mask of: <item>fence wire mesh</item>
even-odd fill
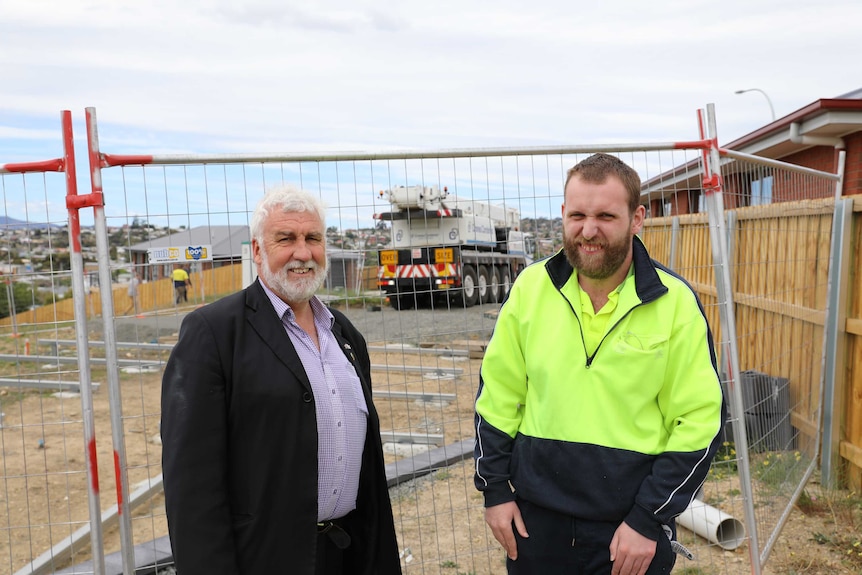
[[[70,305],[71,289],[68,220],[64,207],[65,184],[63,174],[41,172],[37,173],[0,173],[4,212],[0,232],[3,287],[0,291],[0,312],[3,336],[0,348],[0,446],[2,452],[0,499],[0,571],[11,573],[89,524],[87,500],[87,471],[84,443],[84,417],[80,396],[80,372],[74,358],[62,357],[42,345],[42,339],[57,339],[74,326],[74,314]],[[107,464],[111,460],[109,452],[103,459]]]
[[[702,493],[703,502],[728,520],[710,537],[680,528],[680,540],[694,552],[695,560],[678,560],[674,573],[697,567],[703,573],[749,573],[751,569],[743,518],[752,513],[762,540],[770,544],[816,452],[819,420],[821,355],[831,211],[830,198],[835,189],[832,180],[744,160],[725,160],[727,211],[737,335],[722,333],[708,221],[701,209],[701,151],[630,145],[550,153],[441,153],[422,158],[373,155],[382,159],[287,160],[279,159],[168,160],[103,169],[112,286],[88,285],[88,328],[93,382],[107,381],[100,301],[104,290],[112,290],[126,457],[136,565],[170,564],[160,475],[161,443],[159,434],[161,373],[184,316],[190,311],[244,287],[249,281],[248,226],[253,206],[269,186],[288,181],[319,195],[328,206],[326,225],[331,272],[321,298],[342,310],[365,336],[371,351],[374,400],[380,415],[402,564],[405,573],[505,573],[505,556],[484,523],[482,498],[472,485],[473,407],[484,345],[490,337],[500,304],[489,300],[470,306],[448,294],[415,301],[419,309],[400,309],[378,289],[378,253],[392,244],[392,224],[374,217],[392,209],[381,192],[400,186],[435,186],[457,196],[518,209],[522,230],[536,237],[532,260],[552,255],[562,244],[560,216],[566,170],[594,151],[614,152],[640,172],[650,213],[642,236],[653,257],[676,270],[691,283],[704,303],[719,348],[732,336],[738,339],[745,413],[734,415],[748,440],[748,452],[736,452],[732,425]],[[68,240],[62,176],[0,174],[6,216],[41,222],[42,228],[0,226],[11,287],[25,295],[1,324],[6,335],[0,398],[3,477],[0,499],[6,518],[0,525],[0,573],[91,572],[89,547],[79,541],[63,543],[88,524],[81,403],[73,394],[77,374],[75,328],[62,290],[67,281],[62,254]],[[99,386],[93,405],[102,509],[106,510],[105,552],[120,553],[120,536],[109,512],[117,503],[107,392]],[[152,249],[210,245],[212,262],[189,261],[192,284],[187,300],[177,297],[169,277],[171,263],[150,264]],[[754,502],[741,497],[738,469],[744,464],[751,466]],[[129,283],[136,271],[143,278],[136,295],[129,293]],[[96,259],[88,239],[83,249],[86,268]],[[70,382],[69,390],[55,391],[48,383]],[[728,392],[732,386],[730,370],[722,378]],[[31,562],[40,556],[48,558],[39,570]]]
[[[796,498],[816,467],[820,441],[821,402],[823,397],[824,327],[831,303],[827,299],[836,177],[790,166],[771,165],[764,161],[739,155],[731,158],[722,165],[726,194],[733,206],[752,205],[728,213],[729,260],[736,321],[736,335],[743,413],[736,415],[746,429],[753,498],[751,505],[758,531],[760,563],[764,565]],[[753,201],[760,192],[761,202]]]

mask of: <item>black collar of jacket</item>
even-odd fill
[[[651,258],[639,237],[633,236],[633,258],[635,285],[637,294],[642,303],[648,303],[667,293],[668,289],[661,281],[655,268],[666,269]],[[560,291],[574,271],[565,254],[565,250],[561,250],[547,260],[545,267],[554,285]]]
[[[298,354],[285,330],[281,320],[277,315],[258,278],[245,290],[246,318],[252,328],[257,332],[261,339],[297,378],[307,390],[311,391],[311,386]]]

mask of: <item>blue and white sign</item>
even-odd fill
[[[148,261],[150,264],[173,263],[187,263],[205,261],[212,261],[212,250],[211,245],[200,245],[198,246],[187,246],[156,248],[152,248],[148,250]]]

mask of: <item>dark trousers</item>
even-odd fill
[[[507,558],[507,568],[509,575],[539,574],[544,575],[610,575],[613,565],[610,559],[610,542],[620,523],[582,520],[534,505],[519,499],[518,504],[530,538],[521,538],[515,529],[518,558],[515,562]],[[675,555],[671,549],[669,539],[662,534],[657,543],[656,553],[646,575],[670,574],[675,561]]]
[[[346,575],[344,569],[344,551],[350,544],[350,537],[336,519],[331,526],[328,521],[325,525],[318,525],[317,549],[315,575]]]

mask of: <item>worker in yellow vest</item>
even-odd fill
[[[175,289],[176,295],[176,304],[183,302],[188,302],[188,297],[187,288],[191,286],[190,276],[184,268],[176,263],[171,274]]]

